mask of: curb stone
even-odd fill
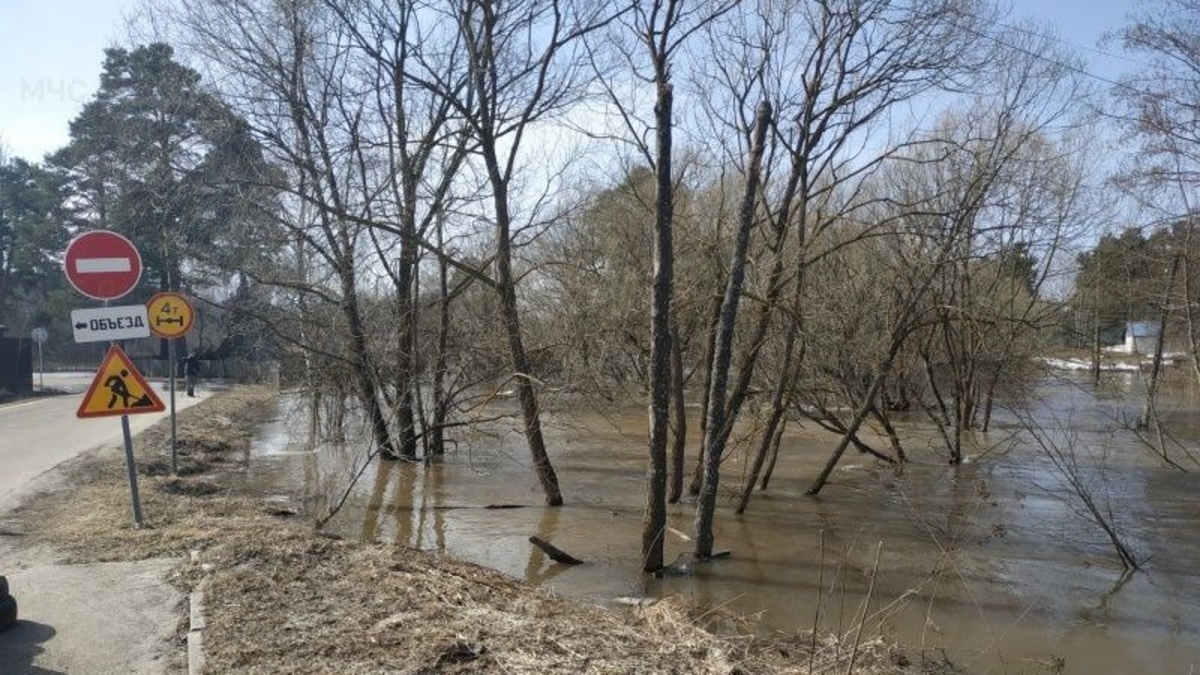
[[[188,675],[202,675],[204,668],[203,642],[202,631],[204,627],[203,605],[204,595],[203,590],[198,589],[189,594],[189,629],[187,635],[187,645]]]

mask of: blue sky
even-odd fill
[[[125,32],[121,13],[134,10],[136,0],[5,0],[0,7],[0,143],[10,154],[34,161],[68,142],[68,123],[95,91],[98,81],[103,49],[120,41]],[[1049,30],[1057,32],[1062,40],[1078,47],[1093,48],[1104,31],[1122,25],[1135,0],[1012,0],[1013,17],[1030,17]],[[1091,69],[1110,78],[1132,65],[1127,61],[1109,58],[1086,50],[1083,56],[1095,60]]]
[[[122,12],[134,8],[133,0],[5,0],[0,7],[0,141],[10,154],[33,160],[65,144],[68,138],[68,123],[92,95],[98,84],[103,49],[115,43],[124,33]]]

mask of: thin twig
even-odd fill
[[[818,571],[818,582],[817,586],[818,594],[817,600],[815,604],[814,619],[811,640],[809,664],[809,673],[815,672],[813,667],[815,658],[817,638],[820,622],[820,614],[823,590],[823,581],[825,546],[825,528],[820,529],[820,559]]]
[[[877,546],[877,552],[872,572],[872,575],[864,605],[862,615],[856,635],[850,660],[846,671],[847,675],[851,675],[854,667],[863,631],[869,611],[869,605],[871,601],[878,572],[879,565],[882,547],[882,539]]]

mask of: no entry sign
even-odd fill
[[[119,298],[127,294],[138,284],[142,271],[142,262],[136,247],[124,236],[105,230],[97,230],[80,234],[71,241],[67,248],[64,259],[64,269],[69,282],[80,292],[89,297],[100,300],[110,300]]]

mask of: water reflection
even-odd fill
[[[935,432],[913,419],[904,428],[912,463],[901,472],[852,457],[818,498],[802,494],[836,439],[816,431],[795,428],[786,435],[770,491],[757,493],[746,514],[734,516],[730,505],[746,466],[742,455],[728,460],[723,480],[726,499],[716,526],[717,549],[732,551],[732,557],[693,568],[688,575],[646,578],[638,560],[644,479],[645,413],[640,408],[606,414],[579,409],[547,416],[547,435],[568,505],[557,509],[544,508],[519,435],[502,422],[464,437],[457,451],[434,463],[373,462],[347,495],[345,508],[325,527],[345,536],[387,541],[468,559],[564,594],[603,603],[627,596],[682,596],[702,607],[717,607],[756,618],[762,629],[852,631],[867,613],[867,631],[885,629],[903,641],[932,651],[947,649],[955,662],[990,672],[1040,672],[1063,657],[1068,672],[1183,672],[1200,661],[1200,513],[1195,475],[1165,467],[1122,422],[1140,411],[1139,381],[1125,374],[1109,374],[1096,391],[1083,379],[1047,379],[1032,394],[1032,416],[1051,445],[1071,452],[1082,480],[1140,553],[1150,558],[1145,570],[1125,576],[1104,536],[1081,510],[1050,456],[1023,431],[1021,415],[999,411],[967,464],[951,468],[936,451]],[[351,427],[346,442],[308,451],[305,439],[288,439],[289,429],[307,429],[301,410],[291,408],[265,432],[246,477],[258,490],[304,496],[315,512],[337,501],[365,465],[364,438]],[[1193,447],[1200,434],[1194,389],[1168,388],[1161,405],[1177,434]],[[670,507],[666,558],[688,555],[693,512],[688,504]],[[527,540],[537,535],[589,563],[572,568],[554,563]],[[869,608],[865,595],[875,581]]]

